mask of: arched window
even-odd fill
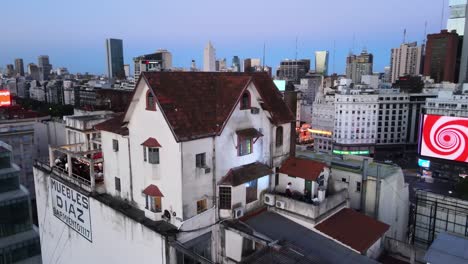
[[[250,109],[251,105],[250,98],[250,93],[247,91],[245,91],[242,96],[240,104],[240,108],[241,110]]]
[[[155,111],[156,109],[156,105],[153,93],[152,94],[150,90],[149,89],[146,95],[146,110],[150,110]]]
[[[284,127],[281,126],[277,127],[276,132],[276,147],[279,147],[283,145],[283,128]]]

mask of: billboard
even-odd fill
[[[92,242],[91,222],[90,216],[89,197],[69,187],[61,182],[50,177],[50,184],[52,203],[52,208],[54,216],[56,217],[66,224],[82,236],[91,242]]]
[[[427,160],[419,158],[418,161],[418,165],[419,167],[430,168],[430,160]]]
[[[11,99],[10,92],[7,90],[0,90],[0,107],[6,106],[10,106],[11,104]]]
[[[424,115],[422,123],[422,128],[420,142],[420,154],[424,156],[463,162],[468,162],[468,145],[468,118],[431,115]]]

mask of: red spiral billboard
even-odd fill
[[[431,157],[457,161],[464,162],[468,162],[468,118],[455,117],[431,115],[425,115],[424,118],[422,127],[421,148],[420,155]]]

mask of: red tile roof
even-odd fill
[[[119,134],[124,136],[129,134],[128,128],[124,126],[123,127],[123,123],[124,113],[119,113],[114,117],[110,119],[98,124],[93,127],[97,130],[99,130],[114,133]]]
[[[249,129],[245,129],[236,131],[236,134],[241,137],[248,138],[258,138],[263,136],[263,134],[261,132],[254,128],[247,128]]]
[[[141,76],[153,90],[157,100],[169,124],[174,132],[177,141],[187,141],[200,138],[219,135],[241,97],[243,92],[252,81],[255,85],[263,101],[263,108],[270,112],[274,125],[288,123],[294,120],[294,116],[286,105],[271,78],[265,73],[224,73],[202,72],[144,72]]]
[[[161,146],[159,142],[154,138],[151,137],[149,138],[140,145],[142,145],[149,148],[160,148]]]
[[[363,254],[380,238],[382,237],[389,228],[389,225],[348,208],[344,208],[329,218],[317,225],[315,228],[319,231],[347,245]]]
[[[307,180],[312,181],[316,181],[327,164],[312,160],[293,157],[289,157],[281,166],[279,172],[290,176],[297,177]]]
[[[259,178],[263,177],[267,175],[271,175],[273,172],[270,167],[262,163],[258,162],[248,164],[233,168],[223,177],[219,183],[219,185],[224,185],[237,186]]]
[[[143,190],[143,193],[150,196],[155,197],[164,197],[164,196],[161,192],[159,188],[155,185],[151,184]]]

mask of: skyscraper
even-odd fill
[[[300,83],[300,79],[304,77],[310,70],[310,60],[308,59],[303,59],[299,60],[284,60],[280,62],[280,65],[277,71],[276,75],[278,79],[283,80],[292,81],[298,84]]]
[[[412,43],[407,43],[401,44],[400,48],[393,48],[391,51],[391,60],[390,64],[391,78],[391,82],[393,83],[401,76],[411,75],[409,76],[419,75],[421,71],[421,62],[423,46],[417,46],[417,42]]]
[[[38,57],[38,64],[40,75],[40,79],[43,80],[47,80],[49,77],[50,73],[52,69],[52,66],[49,61],[49,56],[45,55],[42,55]]]
[[[213,47],[211,42],[208,42],[208,43],[204,50],[204,56],[203,67],[203,71],[208,72],[212,72],[216,70],[215,59],[216,61],[216,52],[214,47]]]
[[[10,64],[7,64],[6,67],[5,71],[5,75],[8,77],[13,77],[14,75],[14,65]]]
[[[315,54],[315,72],[324,75],[322,76],[327,76],[328,74],[328,66],[329,52],[327,51],[316,51]]]
[[[240,58],[238,56],[234,56],[232,60],[232,67],[234,72],[240,72],[241,70]]]
[[[21,58],[17,58],[16,60],[15,58],[15,72],[21,76],[24,76],[24,67],[23,60]]]
[[[172,56],[171,52],[165,49],[159,49],[154,53],[148,54],[140,56],[133,58],[134,64],[134,76],[135,80],[138,80],[141,72],[156,71],[162,71],[167,70],[172,68]]]
[[[106,39],[107,64],[107,69],[108,77],[114,79],[114,78],[121,79],[125,77],[124,67],[123,52],[123,41],[119,39],[115,39],[109,38],[111,39]]]
[[[351,54],[347,57],[346,70],[346,74],[347,78],[352,79],[354,83],[360,83],[362,75],[372,75],[373,71],[373,54],[369,53],[365,49],[358,55]]]
[[[460,65],[457,62],[459,41],[460,41],[458,34],[454,32],[448,32],[447,30],[443,30],[439,33],[435,34],[430,34],[426,37],[428,38],[424,62],[424,76],[430,76],[437,84],[443,81],[454,82],[458,79],[458,73],[457,67]]]
[[[454,30],[456,30],[456,31],[459,36],[463,36],[465,31],[466,17],[466,12],[467,0],[449,0],[449,18],[447,22],[447,30],[450,32]]]
[[[35,64],[31,63],[29,64],[28,65],[28,73],[33,80],[39,81],[40,79],[40,75],[38,66]]]
[[[467,83],[468,81],[468,39],[464,38],[462,44],[462,49],[460,63],[459,79],[459,83]],[[468,21],[464,18],[464,30],[463,34],[468,36],[468,26],[466,25]],[[466,4],[466,0],[462,0],[465,2]]]

